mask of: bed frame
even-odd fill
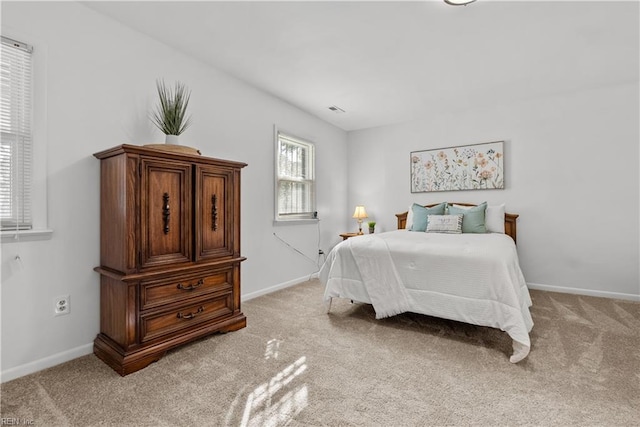
[[[520,216],[517,214],[505,213],[505,234],[509,235],[513,239],[515,243],[517,243],[516,234],[517,236],[516,219]],[[397,220],[397,229],[405,229],[408,212],[405,212],[396,214]],[[450,203],[466,206],[476,206],[475,204],[461,203]],[[428,208],[438,205],[437,204],[424,205]]]

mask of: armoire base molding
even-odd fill
[[[159,360],[170,350],[181,345],[203,337],[217,333],[223,333],[232,332],[246,327],[246,318],[243,314],[233,317],[223,322],[216,323],[215,325],[205,325],[201,328],[193,330],[186,334],[178,335],[171,339],[159,343],[155,345],[143,347],[137,350],[127,352],[122,349],[105,334],[99,333],[94,342],[94,354],[122,376],[124,376],[144,368],[150,364]]]

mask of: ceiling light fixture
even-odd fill
[[[468,4],[475,2],[477,0],[444,0],[444,2],[450,5],[459,6],[463,5],[465,6]]]

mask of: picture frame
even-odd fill
[[[411,193],[466,190],[504,189],[504,140],[491,142],[410,152]]]

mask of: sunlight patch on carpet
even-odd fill
[[[279,353],[278,353],[281,342],[280,340],[276,339],[272,339],[267,342],[267,344],[265,352],[265,360],[273,359],[277,359]]]
[[[302,356],[293,363],[289,365],[275,375],[268,381],[259,385],[251,392],[247,398],[243,415],[241,426],[277,426],[297,415],[308,405],[308,389],[306,383],[296,386],[291,383],[307,370],[306,357]]]

